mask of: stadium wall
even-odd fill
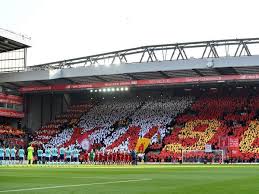
[[[39,128],[53,119],[59,114],[66,111],[68,107],[70,104],[70,96],[67,94],[27,94],[29,95],[25,95],[25,102],[26,106],[24,107],[25,109],[26,116],[25,116],[23,124],[28,128],[34,130]]]

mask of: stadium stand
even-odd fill
[[[90,110],[84,113],[79,120],[78,125],[82,129],[81,133],[85,134],[88,133],[90,141],[93,145],[98,144],[103,149],[111,149],[128,151],[134,149],[138,138],[150,138],[152,143],[159,142],[164,137],[167,130],[166,124],[169,124],[176,115],[184,111],[192,102],[194,98],[188,97],[180,97],[172,98],[168,96],[162,96],[164,97],[152,98],[137,98],[133,100],[122,99],[100,102]],[[76,140],[72,141],[71,140],[73,129],[68,128],[58,134],[49,141],[48,146],[59,146],[63,144],[68,146],[76,143]]]
[[[175,116],[180,113],[191,104],[193,99],[191,97],[187,98],[187,97],[172,98],[168,96],[161,96],[163,97],[150,98],[146,99],[145,103],[132,115],[131,119],[132,121],[128,128],[129,132],[122,136],[112,144],[108,146],[105,146],[109,149],[113,149],[117,147],[121,144],[125,144],[129,146],[128,150],[134,149],[138,138],[142,138],[143,137],[148,138],[152,138],[152,142],[159,141],[157,137],[158,131],[161,139],[165,136],[166,129],[166,125],[170,123]]]
[[[194,97],[190,96],[172,97],[170,95],[148,96],[136,98],[120,98],[109,100],[99,100],[94,103],[88,104],[75,105],[71,106],[65,114],[57,116],[55,120],[49,124],[42,127],[36,134],[35,140],[44,138],[43,143],[48,147],[73,146],[71,147],[79,146],[78,139],[82,136],[88,137],[92,148],[102,150],[125,151],[129,152],[135,148],[139,138],[146,138],[150,139],[150,144],[146,152],[147,161],[167,161],[174,162],[182,160],[182,150],[196,150],[198,151],[188,153],[185,157],[191,161],[196,161],[197,157],[212,160],[212,154],[203,152],[206,144],[211,144],[213,149],[226,151],[226,160],[230,159],[234,162],[246,162],[257,161],[259,157],[258,151],[259,131],[258,115],[259,111],[259,97],[253,90],[247,89],[223,89],[202,92]],[[227,147],[229,137],[238,138],[239,146],[237,153],[231,152]]]
[[[176,119],[176,124],[173,128],[172,132],[164,140],[164,144],[166,145],[162,151],[158,156],[152,156],[155,158],[159,157],[164,159],[168,157],[175,159],[179,159],[181,154],[181,150],[205,150],[205,144],[211,144],[216,149],[224,149],[224,145],[219,144],[226,137],[236,137],[240,142],[240,152],[233,155],[226,156],[239,161],[245,161],[254,160],[256,155],[257,150],[253,146],[254,140],[256,143],[256,137],[258,137],[257,128],[258,124],[257,120],[258,116],[255,114],[259,108],[257,104],[258,97],[253,95],[252,93],[246,90],[236,90],[231,92],[226,93],[226,91],[212,92],[206,93],[195,102],[190,110]],[[189,157],[193,157],[191,153]]]
[[[34,139],[33,137],[34,142],[49,143],[47,142],[51,141],[49,145],[61,145],[60,141],[67,141],[62,138],[70,136],[67,134],[73,133],[73,129],[74,125],[78,122],[78,120],[83,113],[88,110],[92,108],[93,106],[90,102],[89,104],[85,104],[73,105],[72,106],[68,108],[67,112],[64,113],[56,116],[54,120],[47,124],[42,126],[40,129],[35,132]],[[68,130],[58,137],[58,133],[63,131],[61,130],[64,129],[68,127],[69,125],[71,130]]]

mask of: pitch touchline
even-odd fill
[[[8,190],[4,190],[0,191],[0,193],[16,192],[25,191],[41,190],[46,189],[54,189],[58,188],[75,187],[85,186],[98,185],[103,185],[110,184],[123,183],[134,182],[145,181],[149,181],[153,179],[136,179],[134,180],[117,181],[104,182],[100,183],[101,182],[95,183],[78,184],[74,185],[64,185],[56,186],[42,187],[32,188],[18,189]]]

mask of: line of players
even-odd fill
[[[29,147],[27,150],[27,160],[32,164],[34,160],[38,164],[63,164],[67,163],[72,164],[79,164],[79,162],[82,164],[107,164],[105,165],[114,164],[131,164],[132,160],[131,154],[127,152],[103,151],[97,151],[91,150],[91,152],[86,152],[76,148],[66,148],[62,147],[58,149],[54,147],[52,148],[45,148],[47,149],[39,148],[37,149],[35,154],[33,154],[34,150],[30,150],[34,156],[32,161],[30,161],[29,156]],[[25,159],[25,155],[26,155],[25,151],[22,147],[17,151],[15,147],[9,148],[0,147],[0,165],[3,164],[9,165],[10,164],[16,164],[17,158],[19,159],[19,164],[23,164]]]
[[[24,164],[25,159],[26,161],[26,156],[29,163],[30,164],[34,163],[32,162],[37,160],[37,164],[54,164],[54,162],[58,162],[59,161],[64,163],[65,162],[72,162],[71,158],[72,160],[73,158],[73,162],[78,162],[79,160],[80,150],[76,148],[70,149],[72,148],[60,148],[58,153],[58,148],[46,148],[44,151],[41,147],[37,149],[35,155],[33,147],[29,146],[27,149],[27,152],[25,152],[25,149],[21,147],[18,150],[14,147],[10,149],[9,147],[5,148],[4,147],[0,147],[0,165],[4,165],[17,164],[17,159],[19,160],[19,164]]]
[[[19,163],[22,164],[25,159],[25,151],[21,146],[17,151],[15,147],[11,148],[7,147],[8,148],[0,147],[0,165],[3,164],[3,165],[6,164],[6,165],[11,164],[15,164],[15,160],[16,162],[18,156],[19,160]]]
[[[110,165],[115,164],[119,165],[130,164],[132,163],[132,158],[131,154],[127,152],[113,151],[95,151],[94,153],[93,149],[91,152],[87,153],[87,152],[81,156],[80,161],[81,163],[96,164]]]
[[[64,147],[58,148],[55,147],[51,148],[46,148],[45,150],[41,149],[42,148],[37,149],[37,157],[35,157],[35,159],[37,162],[37,164],[58,164],[71,163],[76,164],[79,162],[80,150],[76,148],[69,148],[71,147],[65,148]]]
[[[44,153],[42,149],[37,149],[37,164],[69,164],[80,164],[78,163],[85,164],[104,164],[108,165],[113,164],[131,164],[132,160],[131,154],[127,152],[97,151],[92,150],[89,152],[83,151],[77,148],[64,148],[63,147],[59,148],[59,150],[56,148],[46,148]]]

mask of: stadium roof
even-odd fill
[[[243,75],[252,74],[256,76],[252,77],[246,76],[250,79],[255,78],[259,73],[259,38],[251,38],[247,39],[239,39],[217,40],[196,42],[146,46],[96,55],[61,61],[30,67],[24,72],[3,74],[0,75],[0,85],[15,89],[22,87],[35,86],[43,87],[57,85],[77,84],[102,83],[124,82],[136,80],[144,80],[165,79],[190,77],[195,78],[205,78],[209,76]]]
[[[26,48],[30,47],[30,38],[20,34],[17,34],[13,32],[0,28],[0,53],[12,51]]]
[[[230,57],[251,56],[259,53],[259,38],[248,38],[244,39],[232,39],[216,40],[193,42],[175,43],[171,44],[153,45],[139,47],[127,49],[105,53],[94,55],[70,59],[59,61],[38,65],[33,66],[28,69],[33,71],[37,70],[56,69],[73,68],[82,67],[104,65],[124,64],[135,63],[145,63],[152,62],[185,60],[194,59],[218,58],[225,57]]]

